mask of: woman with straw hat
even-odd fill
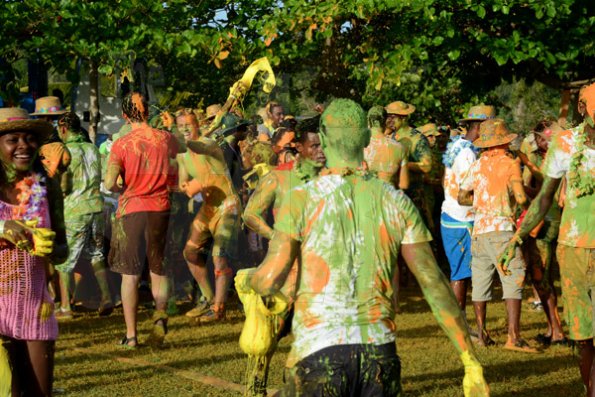
[[[7,349],[13,371],[12,378],[12,395],[51,395],[53,371],[54,343],[57,337],[57,323],[53,313],[54,305],[47,289],[46,275],[50,261],[62,261],[66,253],[62,203],[61,194],[47,178],[46,173],[37,156],[39,144],[52,132],[52,125],[42,120],[31,120],[25,110],[17,108],[8,108],[0,111],[0,243],[4,247],[0,251],[0,333],[4,345]]]

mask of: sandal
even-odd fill
[[[535,341],[544,346],[549,346],[552,342],[552,338],[551,336],[547,336],[544,334],[539,333],[535,338]]]
[[[533,354],[542,353],[542,351],[532,347],[523,339],[519,338],[516,342],[506,341],[508,342],[504,345],[504,349],[520,352]]]
[[[563,339],[553,340],[551,340],[551,346],[570,346],[569,340],[565,337],[561,338]]]
[[[168,316],[166,312],[162,310],[156,310],[153,315],[152,319],[153,323],[153,327],[151,332],[147,340],[147,344],[154,346],[158,346],[162,345],[164,340],[165,336],[168,332],[167,324],[168,320]]]
[[[102,317],[107,316],[108,316],[113,312],[114,308],[114,306],[111,300],[107,300],[109,301],[102,301],[98,309],[98,315]]]
[[[116,345],[118,346],[125,349],[130,350],[134,350],[138,348],[138,344],[136,336],[128,338],[127,336],[122,337],[124,338]]]

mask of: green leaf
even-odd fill
[[[486,15],[486,8],[481,5],[479,5],[476,12],[477,12],[478,17],[483,19]]]
[[[447,54],[450,59],[454,61],[455,60],[457,60],[460,56],[460,50],[456,49],[451,51]]]
[[[113,67],[110,65],[104,64],[98,67],[98,72],[105,75],[112,75],[113,73]]]

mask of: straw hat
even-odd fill
[[[39,98],[35,102],[35,112],[30,114],[34,116],[53,115],[62,115],[67,112],[62,106],[59,98],[54,96],[48,96]]]
[[[27,111],[21,108],[0,108],[0,134],[11,132],[34,132],[40,136],[40,141],[42,141],[53,132],[53,128],[51,124],[44,120],[35,120],[31,119]]]
[[[466,118],[459,120],[459,122],[468,121],[482,121],[495,118],[496,114],[495,111],[495,107],[490,105],[477,105],[470,108]]]
[[[205,114],[206,112],[205,120],[210,120],[215,118],[217,113],[221,110],[222,106],[219,104],[214,104],[209,106],[207,106]]]
[[[517,138],[517,134],[510,133],[503,119],[490,119],[481,123],[479,133],[479,138],[473,142],[473,146],[480,148],[486,148],[508,144]]]
[[[417,128],[417,130],[427,137],[428,136],[439,136],[441,135],[437,128],[436,124],[432,123],[428,123],[421,127]]]
[[[385,109],[386,110],[388,114],[394,114],[406,116],[414,112],[416,108],[412,105],[404,102],[402,101],[395,101],[386,106]]]

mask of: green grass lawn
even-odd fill
[[[123,336],[124,324],[121,310],[106,318],[99,318],[92,314],[82,315],[69,322],[60,324],[60,336],[56,346],[55,379],[54,386],[61,396],[100,396],[104,397],[127,396],[238,396],[246,367],[246,360],[238,345],[243,318],[239,310],[230,310],[226,322],[218,325],[202,326],[192,325],[183,314],[170,318],[170,330],[164,348],[156,349],[144,346],[135,351],[122,350],[115,343]],[[502,347],[506,339],[504,304],[495,302],[488,306],[488,326],[499,346],[488,348],[479,348],[477,352],[484,366],[486,378],[490,385],[493,396],[559,396],[568,397],[581,396],[584,390],[579,376],[576,356],[570,348],[556,347],[534,355],[506,351]],[[463,370],[456,352],[435,321],[416,287],[405,289],[402,301],[403,312],[398,317],[397,349],[403,365],[402,380],[405,396],[461,396]],[[530,311],[524,303],[521,323],[523,336],[529,340],[545,330],[544,313]],[[281,388],[283,367],[291,341],[285,338],[273,360],[269,384],[270,388]],[[142,309],[139,315],[139,337],[142,345],[150,329],[150,312]],[[467,318],[473,320],[472,308],[468,308]]]

